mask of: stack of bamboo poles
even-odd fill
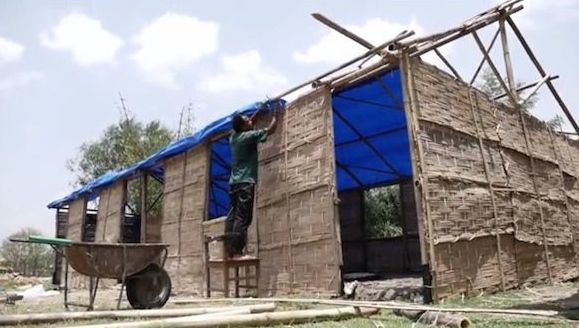
[[[97,319],[114,320],[136,319],[138,321],[115,321],[104,324],[74,326],[85,328],[115,328],[182,327],[259,326],[327,320],[337,320],[359,316],[364,316],[377,313],[379,309],[353,307],[349,306],[332,308],[274,312],[276,308],[275,303],[262,303],[258,304],[239,306],[229,306],[194,308],[179,308],[156,310],[129,310],[107,311],[79,312],[47,313],[9,315],[0,316],[0,326],[7,326],[49,323],[60,323],[81,320],[93,320]]]
[[[206,307],[207,299],[190,299],[174,300],[172,304],[205,304],[200,307],[177,308],[153,310],[130,310],[52,313],[21,314],[0,316],[0,326],[8,326],[39,324],[61,324],[65,322],[85,320],[111,320],[105,324],[74,326],[85,328],[115,328],[182,327],[214,327],[265,326],[285,324],[295,324],[307,322],[330,320],[334,321],[356,317],[363,317],[376,314],[381,310],[392,310],[397,314],[423,324],[437,325],[454,328],[465,328],[471,326],[471,321],[459,313],[476,313],[480,314],[533,317],[543,320],[551,320],[560,321],[557,311],[513,309],[453,308],[446,308],[394,302],[377,302],[342,300],[275,298],[263,299],[210,299],[214,306]],[[325,305],[330,307],[301,310],[276,311],[276,303],[295,303],[313,305]],[[214,304],[235,302],[236,303],[218,306]]]

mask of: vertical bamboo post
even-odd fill
[[[206,289],[205,294],[208,298],[211,296],[210,286],[211,278],[210,280],[209,257],[209,243],[205,243],[205,235],[203,226],[203,222],[209,220],[209,214],[211,186],[211,161],[212,151],[211,146],[212,140],[203,145],[206,147],[205,155],[206,161],[205,175],[204,178],[205,180],[204,193],[204,216],[198,230],[199,239],[202,245],[203,254],[202,263],[204,275],[204,281],[203,285]]]
[[[505,281],[503,268],[502,264],[501,253],[501,244],[500,235],[498,229],[498,213],[496,205],[495,194],[489,170],[486,156],[484,150],[484,144],[483,140],[481,136],[481,129],[475,113],[472,95],[473,90],[469,88],[469,98],[473,122],[475,126],[477,135],[478,142],[486,178],[487,179],[490,196],[493,209],[494,222],[496,238],[497,254],[497,263],[499,271],[500,276],[501,290],[504,291],[505,289]],[[477,107],[480,111],[478,104],[478,98],[476,98],[475,101]]]
[[[148,176],[148,172],[143,172],[141,179],[141,191],[140,195],[141,205],[141,211],[140,216],[141,214],[140,240],[142,244],[147,242],[146,234],[147,235],[147,210]]]
[[[542,66],[536,57],[528,44],[520,31],[512,19],[508,16],[506,16],[506,20],[515,34],[522,46],[542,77],[548,76],[547,75]],[[546,83],[553,96],[574,128],[579,135],[579,126],[576,122],[569,110],[554,86],[551,80],[547,80]]]
[[[185,193],[185,188],[186,184],[185,182],[186,176],[186,172],[188,161],[188,152],[184,152],[182,156],[184,157],[181,175],[181,189],[179,205],[178,218],[177,254],[177,272],[181,273],[180,272],[181,267],[182,239],[182,225],[183,209],[183,205]],[[179,274],[178,283],[179,289],[180,287],[181,275]]]
[[[423,264],[429,264],[429,268],[432,279],[431,289],[433,301],[438,303],[438,297],[436,275],[436,264],[433,235],[433,226],[430,214],[430,208],[428,200],[428,178],[425,174],[424,159],[422,145],[419,139],[419,122],[417,117],[419,109],[419,105],[416,92],[410,57],[407,52],[403,52],[401,60],[401,74],[403,85],[405,104],[405,112],[407,119],[409,137],[411,141],[411,154],[413,163],[413,175],[417,182],[415,190],[417,205],[421,208],[418,222],[420,231],[421,259]],[[423,220],[426,222],[426,229],[428,237],[428,254],[427,256],[424,226]]]
[[[525,140],[527,157],[529,157],[531,169],[532,181],[535,193],[535,197],[538,202],[544,248],[545,258],[549,282],[552,283],[552,275],[550,263],[548,247],[545,232],[544,216],[542,203],[542,198],[540,194],[536,179],[536,171],[534,157],[532,150],[532,145],[530,141],[523,111],[519,103],[519,99],[516,87],[514,75],[511,60],[506,30],[504,24],[504,17],[499,21],[501,33],[501,39],[505,64],[507,73],[507,77],[510,88],[509,92],[513,100],[514,108],[518,111]]]
[[[288,136],[288,127],[289,111],[287,107],[283,112],[283,121],[284,163],[284,170],[283,168],[284,176],[285,191],[286,213],[286,223],[288,231],[288,268],[289,290],[290,293],[293,293],[293,270],[294,270],[292,250],[293,237],[291,221],[290,204],[290,192],[288,176],[288,166],[289,154],[288,143],[289,145]]]
[[[328,96],[327,100],[330,102],[329,106],[325,107],[324,113],[325,117],[324,122],[324,127],[326,132],[327,144],[325,151],[325,157],[328,162],[325,168],[329,168],[328,177],[328,191],[331,198],[332,210],[331,214],[334,227],[332,230],[332,239],[334,246],[335,263],[339,264],[338,270],[336,271],[339,281],[337,293],[340,292],[342,277],[340,268],[343,264],[342,244],[341,235],[341,227],[339,209],[339,194],[336,176],[336,160],[334,156],[335,152],[334,135],[333,108],[331,93],[329,90],[326,94]]]

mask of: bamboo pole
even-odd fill
[[[147,231],[147,197],[148,189],[147,191],[148,179],[148,175],[145,171],[141,179],[141,190],[140,194],[141,202],[141,216],[140,243],[147,243],[146,237]]]
[[[434,51],[435,53],[439,58],[452,72],[458,80],[462,80],[462,79],[459,73],[442,54],[438,49],[439,48],[435,48]]]
[[[430,212],[430,205],[428,201],[428,177],[423,173],[426,171],[424,165],[424,154],[421,141],[418,134],[420,130],[418,116],[420,106],[415,89],[415,83],[410,56],[405,52],[402,59],[402,72],[403,88],[406,99],[405,110],[409,124],[409,128],[411,131],[412,149],[415,149],[416,155],[414,159],[416,164],[416,173],[415,177],[418,181],[417,189],[420,191],[416,194],[419,196],[423,221],[425,221],[428,235],[428,260],[425,264],[429,264],[429,268],[432,279],[431,287],[432,297],[434,302],[438,301],[436,286],[436,264],[434,238],[434,230]],[[423,259],[426,254],[422,253]]]
[[[469,84],[472,85],[475,81],[483,66],[486,60],[485,61],[484,55],[480,62],[471,79]],[[495,33],[489,45],[486,49],[486,53],[490,53],[500,33],[500,27]]]
[[[544,215],[541,196],[539,190],[536,177],[536,172],[535,159],[532,150],[532,146],[522,108],[519,102],[519,97],[516,91],[514,91],[516,88],[514,73],[511,61],[509,48],[506,30],[504,24],[504,18],[509,19],[509,16],[505,16],[500,19],[501,40],[503,49],[503,53],[507,74],[507,78],[511,89],[509,90],[511,98],[513,102],[514,108],[518,110],[521,124],[525,141],[527,157],[529,157],[531,170],[531,178],[535,192],[535,196],[538,202],[541,227],[543,239],[545,258],[549,282],[553,282],[547,242],[545,231]],[[544,76],[547,74],[541,74]]]
[[[499,20],[501,16],[499,12],[487,13],[484,19],[480,19],[469,25],[464,25],[459,28],[455,28],[458,32],[452,33],[442,37],[446,33],[440,33],[436,36],[440,38],[426,44],[416,47],[418,39],[413,39],[401,44],[397,49],[402,49],[406,47],[410,52],[410,57],[418,57],[424,54],[462,37],[472,32],[494,23]],[[351,84],[381,73],[393,67],[395,63],[387,62],[379,62],[358,71],[352,74],[336,79],[331,79],[326,83],[330,83],[334,88],[339,89],[344,88]],[[516,13],[523,9],[522,5],[504,9],[504,15],[511,15]],[[513,4],[521,2],[516,0]]]
[[[541,86],[547,81],[551,79],[551,76],[547,75],[549,76],[546,76],[539,81],[529,93],[526,98],[522,99],[519,100],[519,105],[522,107],[536,94]]]
[[[319,13],[313,13],[312,16],[318,21],[334,30],[359,44],[368,49],[376,47],[366,40],[350,31],[336,23],[330,19]]]
[[[544,77],[547,75],[545,71],[540,63],[537,59],[533,52],[520,31],[514,22],[508,15],[505,19],[510,26],[529,57],[533,63],[536,67],[542,77]],[[576,122],[569,110],[556,89],[549,79],[546,83],[548,87],[555,99],[574,128],[579,135],[579,126]]]
[[[75,328],[139,328],[160,327],[164,326],[173,327],[215,327],[224,326],[231,327],[264,326],[286,324],[294,324],[311,321],[332,320],[336,320],[360,316],[372,315],[378,312],[376,309],[360,308],[348,306],[339,308],[327,309],[318,309],[252,314],[235,315],[231,314],[221,315],[215,314],[200,316],[194,316],[153,321],[147,321],[141,322],[98,325],[80,326]]]
[[[496,238],[497,256],[497,263],[499,271],[500,277],[501,290],[505,292],[505,281],[503,268],[501,256],[501,244],[500,235],[497,230],[498,230],[498,213],[496,204],[495,193],[492,183],[486,156],[485,157],[484,144],[483,139],[481,135],[481,128],[476,116],[472,96],[473,89],[469,89],[469,98],[473,122],[475,126],[478,142],[480,152],[483,163],[483,166],[486,178],[488,182],[488,186],[491,199],[491,202],[493,209],[494,222]],[[475,99],[476,107],[480,110],[478,103],[478,99]]]
[[[516,89],[516,92],[519,93],[535,86],[542,80],[540,78],[538,81],[522,86]],[[494,98],[492,99],[497,100],[502,98],[508,95],[505,93],[499,95],[494,97]],[[549,80],[553,81],[559,78],[559,75],[555,75],[550,77]]]
[[[497,79],[511,100],[513,104],[517,105],[517,100],[515,96],[512,92],[510,88],[505,84],[504,80],[499,72],[499,71],[487,52],[485,50],[484,46],[477,33],[473,30],[472,35],[475,41],[483,55],[487,63],[495,75]]]
[[[266,302],[291,303],[314,304],[318,304],[340,306],[347,306],[393,310],[399,309],[410,310],[429,311],[451,313],[489,313],[513,315],[528,315],[542,317],[554,317],[559,315],[559,311],[549,310],[506,309],[480,308],[464,308],[440,307],[388,301],[382,301],[378,302],[372,301],[359,301],[341,300],[319,299],[283,298],[249,298],[245,299],[215,298],[210,302]],[[191,304],[207,302],[207,299],[179,299],[169,301],[175,304]]]
[[[390,45],[397,42],[407,38],[415,34],[415,31],[403,31],[398,35],[394,38],[381,44],[354,58],[342,64],[337,67],[318,76],[288,90],[284,91],[272,98],[273,99],[279,99],[292,93],[310,84],[330,75],[343,69],[369,56],[376,54],[385,49]]]
[[[55,323],[64,321],[79,320],[110,319],[141,318],[155,318],[185,316],[199,315],[213,313],[218,313],[235,310],[246,310],[255,313],[267,312],[275,310],[275,303],[270,303],[250,305],[238,306],[191,308],[160,309],[154,310],[127,310],[105,311],[66,312],[4,315],[0,316],[0,326],[11,325],[24,325],[46,323]]]

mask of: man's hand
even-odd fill
[[[275,116],[276,115],[274,115],[269,125],[266,129],[269,135],[275,133],[277,126],[277,120]]]

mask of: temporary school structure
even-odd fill
[[[546,73],[510,16],[524,9],[519,0],[511,0],[492,8],[451,29],[423,37],[414,37],[413,31],[404,31],[394,39],[375,46],[333,23],[333,28],[369,49],[365,53],[266,102],[265,123],[272,114],[280,118],[280,129],[259,147],[259,170],[254,218],[248,250],[260,259],[260,289],[263,294],[312,293],[339,294],[345,276],[351,273],[367,272],[379,274],[421,271],[426,297],[435,301],[456,294],[490,290],[503,290],[529,283],[563,281],[577,276],[576,236],[579,227],[578,144],[521,109],[542,85],[547,87],[577,133],[578,127],[552,82],[556,77]],[[64,198],[53,202],[48,207],[57,209],[58,235],[87,240],[87,202],[98,197],[98,212],[92,215],[95,242],[162,242],[171,244],[167,265],[176,291],[202,294],[204,290],[203,236],[221,231],[229,203],[227,183],[231,159],[228,142],[231,114],[121,171],[107,173]],[[394,238],[368,239],[364,231],[364,190],[395,184],[400,185],[403,213],[402,235]],[[473,78],[465,78],[438,49],[460,38],[470,38],[481,52],[467,55],[482,58]],[[538,72],[539,80],[529,85],[516,86],[507,33],[516,37]],[[484,64],[495,74],[505,94],[491,96],[473,86]],[[146,184],[162,182],[162,215],[151,215]],[[127,183],[142,181],[140,212],[127,210]],[[490,54],[495,43],[503,49],[500,58],[507,70],[502,74]],[[498,27],[490,44],[485,45],[479,35],[480,29]],[[428,52],[437,55],[445,66],[438,68],[420,60]],[[310,86],[311,90],[288,103],[282,100],[286,95]],[[258,102],[239,110],[249,116],[264,106]]]

